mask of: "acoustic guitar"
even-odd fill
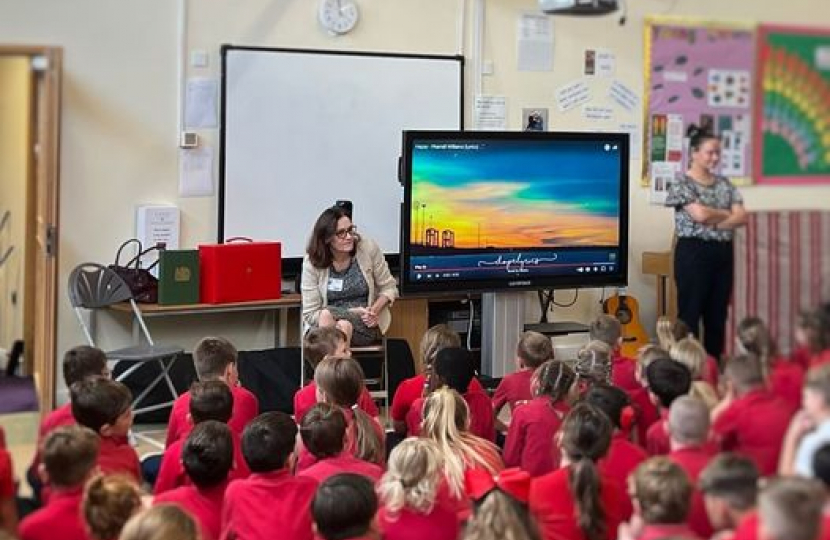
[[[639,318],[639,304],[636,298],[624,294],[624,290],[619,290],[616,294],[603,301],[603,311],[607,314],[612,315],[620,321],[622,328],[622,337],[621,354],[630,358],[636,358],[639,349],[649,342],[649,337]]]

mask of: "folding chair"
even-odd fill
[[[170,376],[170,371],[178,356],[184,352],[183,347],[172,345],[156,345],[152,338],[129,288],[122,278],[109,268],[96,263],[82,263],[71,272],[68,282],[68,296],[89,345],[95,346],[94,340],[81,312],[82,309],[93,310],[104,308],[117,303],[128,301],[132,308],[134,318],[138,323],[144,336],[146,343],[105,352],[109,361],[128,361],[134,363],[117,377],[116,381],[123,381],[138,369],[150,362],[157,362],[161,372],[133,400],[134,413],[139,414],[171,406],[179,395]],[[139,404],[162,382],[166,383],[172,397],[169,401],[138,408]]]

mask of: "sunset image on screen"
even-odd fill
[[[580,142],[564,148],[551,148],[485,142],[478,144],[458,146],[436,144],[424,145],[416,150],[412,165],[412,200],[410,220],[412,243],[423,248],[454,249],[458,250],[475,249],[585,247],[616,246],[619,241],[619,158],[612,150],[600,152]]]

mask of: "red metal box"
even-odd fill
[[[226,303],[277,299],[281,297],[281,244],[277,242],[256,242],[249,241],[199,246],[200,278],[200,298],[202,303]]]

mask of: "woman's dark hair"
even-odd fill
[[[600,477],[597,461],[606,455],[610,445],[613,429],[612,425],[606,414],[588,403],[580,403],[573,408],[564,419],[561,429],[560,449],[571,463],[569,474],[569,487],[577,506],[577,523],[588,540],[604,540],[606,536],[605,523],[605,511],[602,507],[600,496]]]
[[[616,428],[621,428],[621,418],[623,409],[630,404],[630,400],[626,392],[617,387],[608,385],[598,385],[591,388],[584,397],[585,402],[592,405],[606,414]]]
[[[711,139],[718,140],[720,139],[711,131],[711,129],[705,126],[699,126],[695,124],[690,124],[687,129],[686,133],[690,140],[690,147],[693,151],[697,151],[704,142]]]
[[[313,266],[317,268],[327,268],[331,266],[333,259],[332,253],[329,245],[337,230],[337,224],[340,219],[344,217],[350,217],[348,213],[342,208],[337,206],[332,206],[322,212],[315,223],[307,245],[306,251]],[[355,237],[354,248],[352,254],[353,256],[356,251],[359,241],[359,237]]]
[[[535,396],[548,396],[552,404],[565,399],[576,380],[576,372],[565,363],[557,360],[548,360],[539,366],[534,372],[533,377],[536,382]]]
[[[372,481],[362,475],[351,473],[341,473],[326,479],[318,488],[311,506],[312,515],[319,535],[326,540],[341,540],[363,536],[368,532],[378,508],[378,501]]]

